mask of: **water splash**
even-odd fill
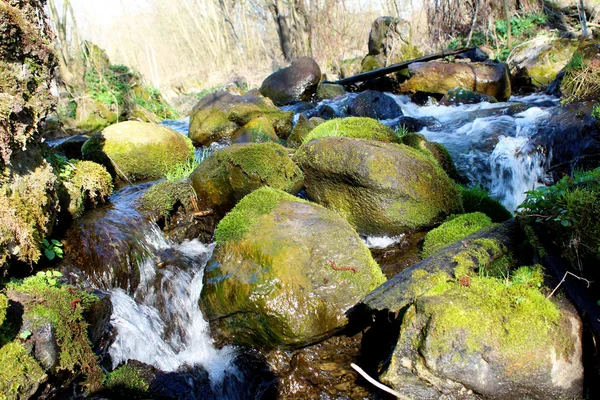
[[[178,245],[157,241],[157,251],[168,251],[169,261],[163,268],[157,269],[155,259],[148,258],[140,267],[141,282],[133,296],[129,296],[123,289],[112,289],[110,292],[114,310],[111,321],[118,333],[110,351],[114,367],[129,359],[135,359],[154,366],[166,372],[176,371],[183,366],[202,365],[208,372],[212,385],[217,387],[227,374],[235,374],[235,367],[231,364],[236,352],[233,347],[226,347],[220,350],[214,347],[208,332],[208,324],[204,319],[198,304],[202,287],[203,268],[212,252],[214,245],[206,245],[195,239]]]
[[[405,236],[404,234],[399,234],[401,235],[391,237],[387,236],[378,237],[374,236],[361,237],[361,239],[366,246],[371,249],[382,249],[387,248],[401,242]]]

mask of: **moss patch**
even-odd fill
[[[125,395],[134,398],[147,398],[147,393],[150,386],[148,380],[143,371],[136,367],[125,364],[105,376],[103,383],[103,385],[113,393],[119,395]]]
[[[478,231],[483,228],[488,226],[492,223],[489,217],[482,213],[477,212],[458,216],[434,229],[427,233],[423,247],[422,257],[426,258],[443,248]]]
[[[303,143],[307,143],[314,139],[323,137],[338,136],[360,139],[374,140],[393,143],[399,141],[394,131],[387,126],[382,124],[376,120],[370,118],[360,117],[350,117],[341,119],[333,119],[319,125],[315,128],[307,135],[302,139]]]
[[[17,342],[12,342],[5,345],[0,348],[0,386],[0,398],[8,399],[29,398],[34,394],[40,383],[46,379],[46,375],[40,366],[21,343]]]
[[[6,314],[6,310],[8,306],[8,299],[5,295],[1,294],[0,295],[0,325],[1,327],[4,322]]]
[[[309,203],[306,201],[298,198],[288,193],[268,187],[264,187],[256,190],[242,199],[221,221],[217,227],[215,234],[216,243],[225,243],[229,241],[241,240],[246,233],[250,231],[252,227],[258,220],[260,216],[268,213],[274,209],[281,201],[291,201]]]
[[[176,212],[179,207],[183,207],[186,212],[190,212],[193,208],[191,200],[196,198],[196,193],[188,181],[164,181],[158,183],[147,190],[142,197],[140,201],[140,206],[143,211],[150,212],[156,219],[164,218],[167,223],[172,213]]]
[[[508,279],[472,277],[467,281],[449,281],[438,284],[425,296],[439,296],[439,301],[427,301],[427,297],[416,307],[423,307],[423,311],[432,318],[428,332],[432,349],[440,354],[446,353],[457,337],[463,340],[467,351],[475,353],[484,352],[484,347],[490,344],[501,351],[504,358],[515,363],[521,363],[528,354],[537,354],[552,345],[551,341],[555,336],[550,333],[558,327],[560,313],[557,307],[539,291],[539,273],[533,280],[525,281],[519,277],[523,275],[531,275],[532,267],[523,267],[515,271]]]
[[[456,181],[460,180],[460,177],[451,156],[447,150],[442,144],[434,142],[429,142],[422,134],[412,133],[401,134],[401,142],[406,145],[419,151],[442,168],[450,178]]]
[[[13,281],[7,285],[7,293],[9,298],[23,299],[24,313],[23,319],[30,322],[34,328],[49,322],[53,325],[56,331],[57,343],[60,348],[58,369],[75,373],[82,372],[86,377],[85,385],[92,391],[98,389],[103,375],[97,363],[96,357],[91,348],[87,334],[87,323],[82,314],[95,303],[98,299],[94,296],[70,286],[64,286],[59,283],[49,281],[44,274],[33,276],[20,281]]]
[[[63,182],[67,189],[69,196],[68,210],[73,218],[78,218],[83,214],[86,204],[90,205],[94,207],[100,203],[104,202],[112,192],[113,188],[112,178],[105,168],[101,165],[90,161],[74,161],[73,164],[74,169],[70,176]]]

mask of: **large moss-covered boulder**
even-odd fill
[[[512,71],[516,73],[524,74],[531,80],[530,84],[537,88],[542,88],[550,84],[556,77],[560,70],[564,68],[570,60],[577,47],[577,40],[562,38],[557,38],[546,35],[541,35],[516,47],[507,61]]]
[[[200,304],[206,317],[227,337],[237,343],[270,348],[298,347],[324,339],[344,327],[349,322],[345,313],[366,294],[385,281],[383,274],[353,228],[336,213],[273,188],[261,188],[246,196],[220,223],[216,232],[217,247],[206,269]]]
[[[296,60],[288,67],[279,70],[268,76],[263,82],[259,90],[262,95],[271,99],[275,105],[280,106],[289,104],[299,101],[311,101],[321,78],[321,71],[318,64],[311,57],[301,57]]]
[[[190,140],[174,130],[159,125],[134,121],[128,121],[113,125],[94,135],[83,145],[82,152],[85,157],[104,164],[111,173],[132,181],[146,179],[158,179],[164,176],[165,171],[193,157],[194,148]]]
[[[443,144],[435,142],[431,142],[426,139],[424,135],[415,133],[409,133],[401,136],[401,143],[418,150],[438,164],[446,173],[449,177],[458,182],[462,180],[455,166],[451,156]]]
[[[371,118],[361,117],[351,117],[340,119],[333,119],[320,124],[309,133],[302,138],[303,143],[307,143],[314,139],[325,137],[344,137],[371,140],[375,140],[385,142],[400,142],[400,139],[392,129]]]
[[[224,91],[219,91],[204,96],[193,109],[190,118],[189,136],[195,146],[204,146],[216,141],[230,138],[241,128],[253,120],[263,117],[268,120],[279,137],[283,139],[287,138],[292,128],[293,112],[283,111],[273,105],[271,101],[263,97],[249,94],[242,96],[235,95]]]
[[[304,171],[306,190],[311,200],[337,211],[343,216],[361,233],[376,235],[395,235],[405,232],[429,227],[442,221],[447,215],[460,208],[460,201],[458,191],[454,183],[439,166],[417,150],[403,145],[340,137],[327,137],[314,140],[302,146],[294,155],[294,159]]]
[[[237,202],[254,190],[264,186],[268,186],[291,193],[297,193],[303,186],[303,174],[290,158],[287,149],[280,145],[269,142],[262,143],[236,144],[215,152],[198,166],[190,176],[190,180],[198,198],[198,206],[201,211],[209,210],[213,213],[212,216],[218,220],[234,207]]]
[[[443,393],[452,397],[472,391],[489,399],[525,398],[538,399],[582,398],[583,375],[581,333],[582,325],[576,311],[562,300],[547,299],[538,286],[542,285],[543,275],[539,267],[522,267],[502,278],[475,276],[460,276],[458,280],[438,275],[428,277],[436,284],[408,307],[402,318],[399,337],[386,369],[380,377],[382,382],[407,395],[419,394],[419,398],[438,398]]]
[[[400,92],[420,92],[445,94],[452,89],[466,89],[493,97],[500,101],[506,101],[511,96],[511,86],[508,68],[506,64],[498,63],[450,63],[435,61],[414,63],[408,67],[410,79],[402,84],[400,88]]]

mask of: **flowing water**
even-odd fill
[[[110,292],[114,310],[111,321],[117,332],[116,339],[109,349],[114,367],[129,359],[139,360],[167,372],[179,370],[183,367],[202,366],[208,373],[214,393],[222,393],[223,382],[240,376],[235,366],[236,349],[229,347],[216,349],[209,335],[207,323],[204,319],[198,304],[202,287],[203,269],[213,250],[213,245],[202,243],[196,239],[179,244],[169,242],[155,224],[145,221],[132,205],[149,184],[123,188],[111,198],[111,205],[92,218],[111,236],[138,243],[128,256],[131,267],[139,270],[139,284],[116,285],[109,271],[97,285]],[[419,131],[429,140],[444,144],[452,156],[460,173],[471,182],[483,185],[511,211],[524,199],[524,192],[544,183],[544,172],[549,162],[549,155],[537,150],[527,152],[523,150],[529,139],[537,133],[538,125],[557,105],[556,99],[545,96],[513,97],[510,102],[492,104],[486,103],[448,107],[436,105],[416,106],[406,96],[390,95],[400,106],[405,116],[413,117],[425,122],[425,127]],[[340,99],[324,101],[310,112],[332,111],[341,116],[347,116],[347,104],[356,94],[350,94]],[[368,237],[363,239],[368,246],[375,249],[385,248],[403,240],[402,236],[392,238],[382,237]],[[175,121],[164,121],[165,125],[187,135],[189,119]],[[105,247],[95,252],[111,251],[111,242],[94,244]],[[227,144],[220,143],[201,151],[203,155]],[[394,127],[398,120],[382,121]],[[220,398],[232,398],[237,396],[216,395]],[[293,106],[287,109],[298,110]]]

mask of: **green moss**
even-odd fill
[[[23,398],[26,399],[31,397],[41,382],[46,379],[46,375],[40,366],[21,343],[17,342],[12,342],[5,345],[0,348],[0,386],[0,398],[11,399]]]
[[[159,219],[164,218],[168,225],[170,215],[171,216],[181,205],[187,213],[193,211],[192,200],[196,198],[196,194],[194,190],[191,186],[188,181],[164,181],[158,183],[147,190],[142,197],[140,201],[140,206],[143,211],[149,212]]]
[[[449,350],[450,344],[462,339],[468,352],[478,353],[484,352],[486,345],[501,351],[503,357],[511,362],[520,363],[527,354],[538,354],[551,346],[551,341],[557,336],[550,333],[558,328],[560,313],[557,307],[539,291],[539,272],[534,273],[535,278],[527,281],[520,279],[524,275],[532,275],[530,267],[522,267],[516,271],[507,279],[473,277],[466,283],[458,281],[441,283],[429,291],[426,296],[439,296],[439,301],[425,301],[424,312],[432,318],[428,330],[428,334],[432,348],[441,354]]]
[[[0,293],[0,325],[1,327],[4,322],[8,305],[8,298],[4,295]]]
[[[59,283],[53,285],[43,276],[33,276],[20,281],[13,281],[7,285],[7,292],[16,292],[15,297],[25,297],[31,299],[23,304],[25,309],[23,319],[31,322],[34,328],[49,322],[54,326],[60,351],[58,369],[73,372],[82,372],[86,377],[85,385],[92,391],[98,389],[102,378],[102,372],[97,364],[96,356],[92,350],[87,335],[87,323],[82,314],[98,300],[95,296],[69,286],[64,286]]]
[[[68,209],[73,218],[78,218],[83,214],[86,204],[90,205],[94,207],[100,203],[104,202],[112,192],[113,188],[112,178],[105,168],[101,165],[90,161],[73,161],[74,170],[64,183],[69,195],[69,200]]]
[[[493,261],[506,253],[505,247],[495,239],[489,239],[484,238],[480,239],[476,239],[469,242],[465,245],[467,248],[453,257],[452,261],[457,264],[454,273],[455,277],[473,276],[476,271],[483,269]]]
[[[217,243],[224,243],[228,241],[240,240],[251,228],[261,215],[268,213],[274,209],[281,201],[290,201],[308,203],[307,201],[298,198],[285,192],[268,187],[263,187],[254,191],[242,199],[220,222],[216,229],[215,236]]]
[[[479,276],[501,278],[505,278],[509,275],[511,270],[516,266],[517,262],[512,254],[506,254],[501,257],[494,260],[485,266],[480,266],[478,273]]]
[[[126,396],[130,398],[146,398],[149,387],[149,383],[143,372],[138,368],[125,364],[105,376],[103,384],[106,388],[111,390],[114,394]]]
[[[470,188],[459,186],[463,207],[465,213],[482,212],[491,218],[492,222],[499,223],[511,218],[512,218],[512,214],[499,202],[496,200],[491,198],[486,190],[480,186],[475,186]]]
[[[374,140],[393,143],[399,141],[394,131],[390,128],[371,118],[359,117],[350,117],[341,119],[333,119],[319,125],[315,128],[307,135],[302,139],[303,143],[307,143],[314,139],[323,137],[338,136],[361,139]]]
[[[376,57],[371,55],[368,55],[362,60],[361,65],[361,73],[366,72],[372,71],[376,69],[382,68],[384,66]]]
[[[493,222],[484,214],[479,212],[461,215],[446,222],[426,234],[422,254],[422,258],[426,258],[445,247],[476,232],[485,227],[489,226]]]
[[[449,177],[457,182],[460,178],[451,156],[447,150],[442,144],[434,142],[429,142],[422,134],[403,132],[399,131],[400,140],[404,144],[414,149],[418,150],[443,169]]]

